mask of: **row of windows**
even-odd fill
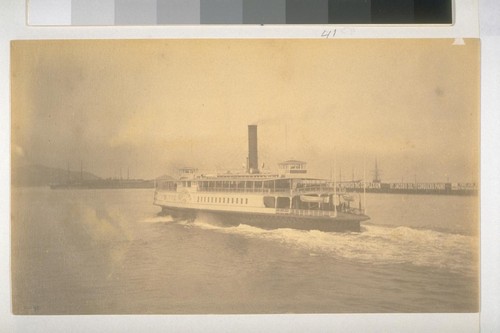
[[[275,189],[290,189],[291,185],[291,179],[275,179],[277,180],[261,181],[244,181],[246,180],[238,181],[227,180],[221,181],[198,181],[196,185],[197,185],[200,190],[223,189],[227,190],[244,189]]]
[[[248,198],[234,198],[218,197],[214,197],[198,196],[197,198],[197,202],[205,203],[209,203],[238,204],[248,204]]]

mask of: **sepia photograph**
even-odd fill
[[[435,39],[234,39],[40,40],[11,41],[11,251],[12,313],[19,315],[147,314],[299,314],[392,313],[479,313],[480,185],[480,39]]]

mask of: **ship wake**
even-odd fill
[[[417,229],[409,227],[394,227],[373,225],[369,224],[362,227],[362,232],[358,233],[353,232],[347,233],[325,232],[314,230],[277,229],[269,230],[243,224],[236,226],[222,226],[215,221],[197,217],[191,224],[196,227],[217,232],[237,235],[241,237],[260,239],[308,252],[312,256],[327,256],[374,265],[401,264],[409,264],[419,267],[425,267],[441,269],[463,274],[474,274],[477,263],[478,254],[473,250],[477,248],[478,238],[473,236],[454,234],[425,229]]]
[[[181,219],[176,219],[169,215],[157,215],[157,216],[145,218],[139,221],[141,223],[147,223],[156,224],[156,223],[160,224],[165,223],[177,223],[181,221]]]

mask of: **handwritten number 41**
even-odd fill
[[[336,33],[336,29],[332,30],[334,31],[330,30],[323,30],[322,35],[321,33],[321,37],[326,38],[331,38],[335,37]]]

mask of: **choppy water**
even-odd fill
[[[153,190],[52,190],[45,188],[13,189],[12,230],[12,260],[14,312],[24,314],[157,313],[312,313],[391,312],[478,312],[478,250],[477,197],[420,196],[377,194],[368,195],[370,221],[363,223],[362,233],[332,233],[286,229],[265,230],[246,225],[231,227],[221,226],[213,217],[201,216],[190,222],[157,215],[159,208],[152,205]]]

